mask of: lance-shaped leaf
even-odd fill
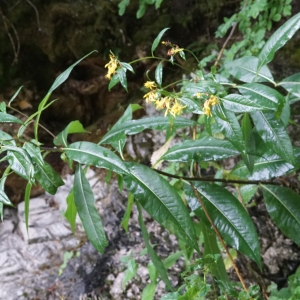
[[[76,142],[63,149],[69,158],[83,164],[92,165],[100,168],[104,168],[117,173],[124,174],[129,174],[129,172],[121,159],[115,154],[111,151],[105,148],[90,142]]]
[[[248,213],[239,201],[228,191],[224,188],[218,185],[201,182],[198,182],[193,185],[199,193],[204,205],[214,224],[220,233],[225,242],[250,258],[256,262],[261,269],[261,261],[258,237],[255,227]],[[199,201],[194,194],[193,201],[190,197],[186,197],[188,202],[193,211],[198,209],[200,206]]]
[[[66,200],[67,204],[67,208],[64,215],[65,217],[68,221],[71,227],[73,234],[75,231],[75,226],[76,222],[77,210],[75,203],[74,196],[74,188],[72,188],[68,195]]]
[[[167,181],[154,171],[147,167],[136,163],[126,163],[126,165],[130,171],[131,175],[124,176],[124,182],[129,190],[149,214],[161,225],[176,235],[181,239],[192,245],[196,251],[199,251],[197,240],[193,224],[188,211],[182,200],[174,188]]]
[[[52,167],[52,166],[45,162],[44,163],[43,165],[37,164],[35,166],[35,177],[36,179],[47,192],[53,195],[56,193],[58,187],[64,185],[63,181],[59,175]]]
[[[151,49],[152,57],[153,55],[153,53],[159,44],[160,41],[163,35],[169,28],[166,28],[162,30],[158,35],[153,42]]]
[[[222,100],[224,108],[226,109],[236,113],[249,112],[265,109],[266,108],[262,106],[258,103],[252,100],[247,97],[237,94],[230,94],[222,98],[219,99]]]
[[[162,62],[160,62],[156,68],[155,73],[155,78],[158,85],[161,86],[162,82],[163,70]]]
[[[300,196],[291,190],[287,188],[279,186],[262,185],[264,197],[265,202],[267,210],[272,219],[275,223],[285,235],[299,245],[300,245],[300,238],[299,234],[300,230]]]
[[[300,25],[300,13],[298,13],[290,19],[277,30],[275,32],[268,40],[261,51],[258,58],[259,58],[259,64],[257,69],[260,70],[261,67],[267,64],[274,58],[275,52],[285,45],[288,40],[290,40],[297,30],[299,29]]]
[[[65,129],[61,132],[54,138],[53,143],[57,146],[64,146],[66,147],[68,145],[67,140],[68,134],[79,133],[83,133],[87,131],[85,130],[80,122],[76,120],[69,123]]]
[[[256,104],[266,109],[275,110],[282,108],[285,101],[284,96],[282,95],[277,91],[267,86],[257,83],[251,83],[247,84],[244,84],[237,87],[242,95],[247,97]]]
[[[169,290],[173,290],[173,288],[170,281],[165,267],[159,256],[157,254],[151,245],[149,239],[149,234],[148,234],[146,226],[144,222],[143,217],[141,205],[138,202],[137,205],[139,214],[138,219],[142,234],[147,250],[152,262],[156,268],[156,269],[160,275],[162,280],[164,281],[166,285]]]
[[[229,175],[233,175],[235,179],[237,177],[241,179],[256,180],[267,180],[272,178],[281,176],[294,169],[294,167],[272,151],[269,151],[263,155],[264,156],[259,158],[254,161],[253,171],[251,174],[245,164],[241,162],[237,165],[234,168]]]
[[[284,79],[279,83],[278,84],[279,86],[283,86],[288,92],[293,94],[300,98],[300,73],[296,73],[291,76]]]
[[[161,130],[165,130],[171,128],[181,128],[189,126],[194,126],[195,122],[188,119],[181,117],[177,117],[171,125],[168,118],[162,117],[148,117],[150,118],[145,118],[137,120],[128,121],[113,127],[101,140],[98,144],[106,144],[118,141],[118,140],[124,136],[124,134],[129,135],[133,135],[141,132],[146,129]]]
[[[178,99],[183,105],[187,106],[187,109],[196,114],[204,114],[204,111],[203,113],[202,108],[199,102],[194,100],[194,99],[187,97],[179,97]]]
[[[251,115],[258,133],[269,148],[273,150],[276,153],[282,158],[288,162],[294,165],[295,163],[295,159],[291,142],[289,137],[287,133],[281,120],[278,120],[273,112],[267,112],[263,113],[263,112],[258,111],[256,112],[252,112]]]
[[[180,161],[185,162],[194,159],[198,161],[220,160],[239,154],[239,151],[233,147],[233,145],[228,141],[214,138],[205,136],[197,140],[193,140],[185,141],[172,147],[168,152],[161,157],[161,160],[174,161]]]
[[[0,190],[0,203],[3,204],[10,206],[14,207],[12,206],[14,206],[12,202],[10,200],[6,194],[3,190]]]
[[[114,130],[114,128],[120,126],[120,124],[122,124],[127,121],[131,121],[132,119],[132,114],[137,110],[142,108],[140,105],[136,104],[130,104],[127,108],[124,113],[116,123],[112,126],[111,130]],[[125,132],[121,138],[115,142],[112,142],[111,144],[115,149],[121,153],[125,145],[126,141],[126,137]]]
[[[264,82],[268,81],[273,83],[274,84],[275,83],[272,75],[268,67],[264,66],[258,70],[259,63],[259,59],[256,57],[250,56],[246,56],[241,58],[240,58],[231,62],[228,62],[225,66],[226,70],[237,79],[241,81],[250,83],[253,82]]]
[[[23,122],[21,120],[14,116],[6,113],[0,112],[0,123],[14,123],[23,124]]]
[[[86,233],[88,238],[96,249],[98,252],[103,253],[105,248],[108,244],[100,217],[98,212],[94,204],[94,196],[88,181],[80,165],[78,165],[76,169],[74,181],[74,198],[76,207]]]

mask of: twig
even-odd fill
[[[20,49],[20,45],[19,38],[17,32],[15,28],[6,17],[3,13],[1,7],[0,9],[0,14],[2,18],[3,24],[5,28],[6,33],[9,38],[13,49],[14,55],[14,59],[12,64],[17,63]],[[12,36],[9,31],[8,25],[13,29],[17,42],[17,46],[16,46]]]
[[[173,178],[185,180],[191,182],[191,181],[214,182],[228,183],[237,184],[253,184],[257,185],[262,184],[276,185],[280,185],[282,184],[277,182],[271,181],[258,181],[248,180],[250,181],[242,180],[232,180],[220,179],[212,177],[191,177],[193,178],[189,177],[175,175],[168,173],[155,169],[154,170],[159,174]]]
[[[199,194],[197,189],[196,189],[192,183],[190,183],[193,190],[204,212],[212,227],[225,250],[232,264],[241,283],[245,291],[248,292],[248,288],[247,288],[243,278],[238,269],[229,251],[226,246],[224,241],[209,215]]]
[[[39,31],[41,31],[40,21],[39,14],[39,13],[35,5],[29,0],[24,0],[34,9],[36,16],[38,28]]]

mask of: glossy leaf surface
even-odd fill
[[[291,18],[286,22],[278,29],[275,32],[268,40],[261,51],[258,57],[259,61],[258,70],[263,66],[267,64],[274,58],[275,52],[285,45],[288,40],[290,40],[297,30],[299,29],[300,25],[300,13],[298,13]]]
[[[120,174],[127,174],[129,173],[126,167],[121,159],[115,154],[111,151],[105,148],[90,142],[77,142],[72,144],[68,147],[63,149],[70,160],[74,160],[80,163],[85,164],[92,165],[100,168],[104,168]]]
[[[264,109],[264,107],[259,104],[258,103],[253,101],[247,97],[237,94],[230,94],[221,99],[224,107],[224,108],[231,111],[236,113],[245,112],[250,112]]]
[[[243,57],[228,63],[225,66],[226,70],[233,76],[237,79],[241,81],[250,83],[253,82],[264,82],[268,81],[273,83],[274,81],[273,77],[268,67],[266,66],[261,67],[263,68],[258,69],[259,63],[259,59],[256,57],[250,56],[247,56]]]
[[[242,253],[246,255],[257,263],[261,269],[261,260],[257,233],[254,225],[248,213],[239,201],[228,191],[224,188],[218,185],[201,182],[196,182],[194,185],[198,192],[202,200],[207,211],[225,242]],[[200,206],[199,202],[190,187],[187,192],[189,195],[187,199],[189,205],[193,211],[197,210]]]
[[[164,117],[148,117],[150,118],[145,118],[137,120],[128,121],[114,127],[101,139],[100,143],[105,144],[115,142],[124,136],[124,134],[129,135],[133,135],[141,132],[146,129],[161,130],[165,130],[171,128],[181,128],[189,126],[192,126],[196,123],[183,117],[178,117],[174,120],[174,124],[171,125],[168,119]]]
[[[295,159],[291,142],[289,137],[287,133],[281,120],[278,120],[273,112],[262,112],[258,111],[256,112],[252,112],[251,115],[258,133],[269,148],[273,150],[276,153],[282,158],[288,162],[294,165],[295,163]]]
[[[23,122],[19,119],[16,117],[12,115],[1,112],[0,113],[0,123],[14,123],[23,124]]]
[[[161,157],[162,160],[173,161],[180,161],[185,162],[194,159],[197,161],[201,161],[218,160],[230,157],[239,154],[239,151],[234,148],[231,143],[225,140],[217,139],[210,137],[203,137],[198,140],[191,140],[185,141],[172,147],[168,152]]]
[[[153,53],[159,44],[161,39],[163,35],[169,28],[166,28],[162,30],[158,35],[153,42],[151,49],[151,52],[153,56]]]
[[[293,74],[293,75],[286,78],[279,83],[277,84],[283,87],[289,92],[295,95],[300,98],[300,73],[295,73],[297,74]]]
[[[239,85],[238,88],[240,92],[243,96],[247,97],[252,101],[261,107],[272,110],[278,110],[278,108],[282,107],[285,101],[283,95],[280,94],[280,93],[273,89],[267,86],[261,84],[255,83],[251,83],[249,84]]]
[[[94,203],[94,196],[88,181],[80,165],[78,165],[76,169],[74,181],[74,198],[76,207],[83,226],[88,237],[88,238],[96,249],[98,252],[103,253],[105,248],[108,244],[100,217]]]
[[[131,174],[130,176],[124,176],[124,182],[129,190],[139,202],[146,211],[160,224],[183,240],[191,244],[197,252],[198,250],[197,240],[193,224],[188,211],[179,195],[173,187],[162,177],[154,171],[147,167],[136,163],[126,163],[126,165]]]
[[[299,245],[300,245],[300,238],[299,234],[300,230],[300,196],[291,190],[287,188],[279,186],[262,185],[264,197],[265,202],[267,210],[272,219],[275,223],[285,235]]]

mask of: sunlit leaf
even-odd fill
[[[239,154],[239,151],[233,147],[233,146],[229,141],[217,139],[210,137],[205,136],[197,140],[188,140],[174,146],[165,154],[161,158],[162,160],[173,161],[181,161],[183,162],[193,160],[200,161],[219,160],[233,156]]]
[[[155,78],[158,85],[161,86],[162,82],[163,68],[162,62],[160,62],[156,68],[155,73]]]
[[[80,163],[85,164],[92,165],[100,168],[104,168],[120,174],[129,174],[129,172],[121,159],[115,154],[111,151],[105,148],[90,142],[76,142],[63,149],[70,160],[74,160]]]
[[[250,83],[253,82],[266,82],[266,81],[274,83],[274,80],[272,75],[268,67],[264,66],[258,70],[259,60],[257,57],[250,56],[246,56],[244,57],[243,57],[227,63],[225,66],[226,70],[237,79],[241,81]]]
[[[137,120],[128,121],[113,127],[101,140],[98,144],[106,144],[118,141],[119,139],[124,137],[124,134],[129,135],[134,135],[141,132],[146,129],[161,130],[165,130],[171,128],[181,128],[189,126],[194,126],[195,122],[188,119],[181,117],[177,117],[171,125],[168,118],[162,117],[148,117],[150,118],[145,118]]]
[[[244,112],[248,112],[265,109],[264,108],[266,107],[260,105],[260,104],[252,100],[247,97],[237,94],[229,94],[222,98],[221,98],[224,108],[231,111],[237,113]]]

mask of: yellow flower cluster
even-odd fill
[[[211,117],[212,115],[211,111],[211,107],[217,104],[219,104],[219,100],[216,96],[212,95],[211,95],[209,99],[204,102],[203,109],[205,115],[206,113],[206,115]]]
[[[105,68],[108,68],[108,72],[106,76],[105,77],[109,79],[114,75],[116,70],[117,70],[119,63],[119,62],[116,57],[112,54],[110,54],[110,60],[105,66]]]
[[[180,115],[182,111],[186,106],[184,106],[178,102],[178,100],[172,97],[167,96],[165,97],[161,97],[160,93],[158,92],[157,85],[152,81],[148,81],[143,85],[151,91],[144,95],[144,96],[146,103],[151,103],[152,101],[155,105],[157,110],[166,109],[165,114],[166,117],[169,113],[175,117],[178,115]]]

